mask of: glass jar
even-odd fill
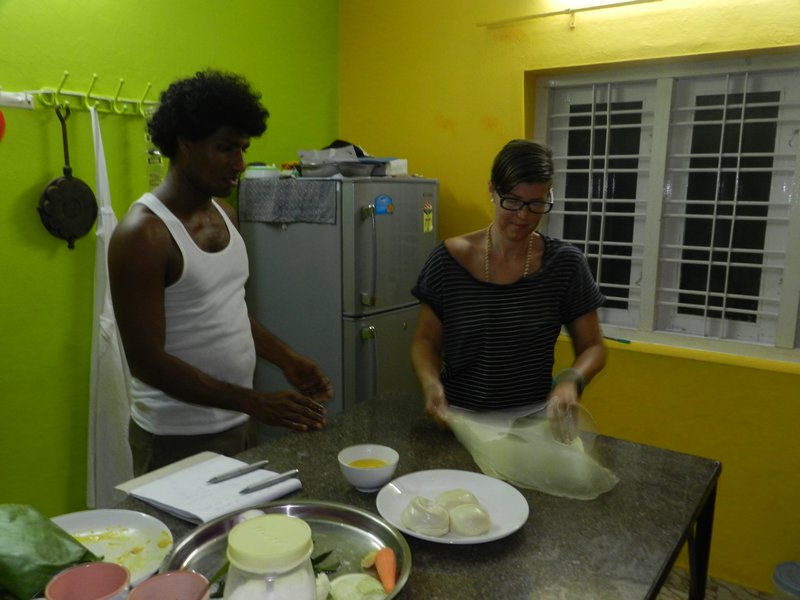
[[[269,514],[238,523],[228,534],[227,556],[229,565],[223,599],[228,600],[316,600],[315,579],[311,561],[313,546],[310,527],[301,519],[284,515]]]

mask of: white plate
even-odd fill
[[[527,520],[529,513],[529,505],[521,493],[506,482],[478,473],[456,470],[430,470],[407,474],[392,481],[381,489],[376,498],[377,510],[381,516],[407,535],[434,542],[449,544],[473,544],[489,542],[508,536],[518,530]],[[489,513],[491,520],[491,528],[486,534],[478,536],[459,536],[450,532],[440,538],[417,533],[405,527],[401,520],[402,513],[413,498],[420,495],[433,501],[440,493],[453,488],[466,489],[473,494]]]
[[[117,563],[129,569],[131,573],[131,584],[136,585],[157,571],[163,560],[172,549],[173,541],[171,533],[164,523],[149,515],[135,511],[116,509],[100,509],[77,512],[53,517],[52,521],[69,533],[80,543],[105,561]]]

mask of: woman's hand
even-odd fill
[[[578,435],[579,391],[577,381],[562,381],[555,386],[548,397],[547,415],[551,430],[556,440],[562,443],[568,444],[575,440]]]
[[[448,404],[445,398],[444,390],[441,381],[436,381],[428,384],[423,391],[425,404],[424,410],[437,424],[443,427],[447,427],[448,423],[448,417],[447,412]]]
[[[424,410],[430,416],[441,426],[447,426],[447,403],[442,383],[440,377],[442,346],[442,325],[439,319],[430,307],[423,303],[420,307],[417,329],[411,348],[411,360],[422,389],[424,400]]]

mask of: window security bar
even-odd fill
[[[663,306],[669,306],[695,310],[705,308],[711,312],[717,312],[722,311],[732,314],[759,316],[778,317],[777,302],[771,299],[765,299],[759,300],[759,304],[763,306],[769,303],[777,307],[775,310],[767,310],[762,308],[758,310],[739,307],[726,307],[722,305],[707,305],[704,307],[694,304],[671,300],[662,299],[660,303]],[[731,296],[727,296],[724,294],[717,294],[712,297],[720,300],[729,299],[735,299]],[[749,301],[755,299],[748,297],[734,298]],[[679,293],[684,296],[687,292],[684,290]]]

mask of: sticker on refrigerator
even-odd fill
[[[376,215],[380,215],[393,214],[394,208],[393,200],[389,195],[381,194],[375,198],[375,211]]]
[[[431,203],[425,200],[423,207],[423,233],[429,233],[433,232],[433,207]]]

